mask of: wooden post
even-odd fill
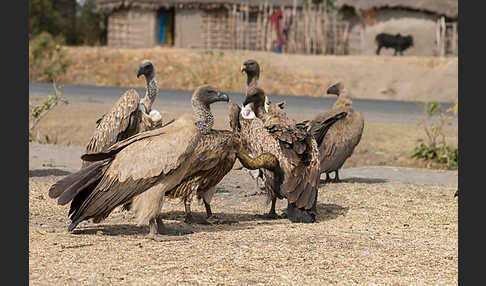
[[[267,33],[268,17],[268,3],[266,2],[264,3],[263,14],[263,22],[262,33],[261,44],[261,48],[259,48],[263,51],[267,50],[266,49],[265,47],[268,35]]]
[[[457,23],[452,23],[452,52],[454,55],[458,55],[457,40]]]
[[[307,8],[305,10],[304,18],[305,36],[305,50],[306,54],[310,54],[311,50],[310,31],[310,17],[309,12],[310,8],[308,5]]]
[[[446,53],[446,39],[445,34],[446,30],[445,19],[444,17],[441,17],[441,57],[444,57]]]
[[[212,49],[211,36],[211,32],[210,15],[208,11],[205,12],[206,16],[206,28],[207,36],[206,34],[207,39],[206,44],[206,49]]]
[[[346,48],[348,40],[349,34],[349,22],[345,22],[344,24],[344,28],[341,46],[342,52],[341,50],[341,54],[346,54]]]
[[[255,50],[261,50],[262,43],[261,38],[262,40],[262,28],[263,24],[262,19],[263,5],[264,4],[260,3],[258,8],[257,15],[257,35],[256,40],[257,38]]]
[[[324,5],[324,15],[323,13],[324,19],[323,28],[322,35],[323,33],[322,53],[324,54],[328,54],[328,48],[327,50],[328,42],[328,28],[329,20],[327,7],[328,6]]]
[[[266,51],[268,51],[272,50],[273,40],[272,34],[273,26],[271,21],[268,21],[267,30],[267,38]],[[273,7],[271,4],[269,8],[269,13],[267,18],[271,16],[273,13]]]

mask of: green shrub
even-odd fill
[[[56,82],[59,76],[65,74],[71,62],[64,51],[62,49],[63,39],[59,37],[55,39],[52,35],[46,32],[42,32],[30,41],[29,46],[29,81],[48,82]]]
[[[64,96],[62,89],[62,86],[58,89],[54,83],[54,88],[55,92],[54,95],[50,95],[40,104],[36,105],[29,103],[29,142],[39,141],[40,137],[38,132],[34,136],[34,131],[41,120],[50,111],[56,106],[60,103],[68,104],[68,100]],[[46,136],[46,140],[49,141],[48,136]]]
[[[445,125],[450,124],[457,117],[458,103],[445,111],[442,109],[441,105],[435,102],[426,102],[424,105],[424,113],[425,115],[421,122],[427,137],[427,144],[422,142],[419,146],[415,147],[412,154],[411,158],[417,158],[436,163],[445,165],[448,169],[458,169],[458,148],[454,148],[448,145],[446,141],[446,136],[444,130]]]

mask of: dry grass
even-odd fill
[[[320,188],[318,207],[318,221],[313,224],[293,224],[285,219],[271,221],[256,219],[254,215],[268,210],[263,196],[247,196],[252,186],[248,175],[234,169],[221,183],[213,201],[213,210],[223,220],[237,222],[209,226],[184,224],[182,216],[183,205],[175,201],[166,203],[161,212],[167,227],[174,232],[189,232],[183,241],[165,242],[150,241],[143,238],[149,227],[134,225],[133,213],[114,211],[107,220],[97,225],[90,222],[82,223],[74,233],[66,233],[68,207],[58,205],[46,195],[53,180],[36,181],[30,178],[29,193],[29,270],[30,285],[330,285],[456,285],[458,269],[457,216],[457,200],[452,197],[456,187],[423,186],[394,183],[376,183],[362,179],[352,182],[326,185]],[[204,207],[193,203],[193,210],[197,216],[204,215]],[[276,212],[281,212],[287,204],[279,200]]]
[[[352,167],[382,165],[408,167],[426,167],[426,162],[410,158],[414,147],[419,145],[421,139],[425,138],[425,134],[422,128],[413,124],[407,124],[376,122],[366,122],[362,138],[352,157],[348,159],[343,167],[347,168]],[[94,102],[78,102],[74,101],[66,105],[58,106],[39,123],[38,130],[42,138],[49,137],[50,143],[64,145],[85,146],[94,132],[95,122],[111,106]],[[458,126],[445,128],[451,146],[458,147]],[[216,112],[216,128],[229,128],[227,113],[221,112]],[[169,119],[179,116],[179,110],[173,109],[169,111],[161,110],[163,117]],[[433,168],[441,168],[441,165],[432,165]],[[35,101],[39,99],[31,98]]]
[[[204,83],[212,84],[226,91],[241,92],[244,85],[244,78],[239,71],[242,62],[250,58],[257,60],[262,67],[261,84],[267,93],[323,96],[328,85],[342,79],[356,98],[392,99],[401,100],[431,100],[452,102],[457,101],[458,91],[458,57],[450,57],[444,58],[432,57],[348,56],[312,56],[249,51],[208,51],[193,49],[162,48],[138,49],[99,47],[63,47],[73,62],[65,75],[59,78],[59,83],[71,83],[97,85],[142,87],[145,83],[135,76],[140,61],[147,58],[153,61],[157,71],[159,87],[176,89],[191,90]]]

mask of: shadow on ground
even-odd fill
[[[189,234],[204,232],[232,231],[236,230],[251,229],[259,225],[266,225],[284,223],[289,223],[286,218],[271,219],[263,218],[257,214],[237,213],[230,214],[224,213],[214,213],[215,219],[211,219],[211,225],[195,224],[187,224],[183,222],[184,218],[184,211],[175,211],[168,213],[163,213],[159,216],[164,222],[167,232],[166,234],[183,236]],[[101,224],[90,226],[80,227],[74,230],[72,234],[87,235],[92,235],[125,236],[145,236],[150,231],[147,225],[138,226],[135,224]],[[317,218],[317,223],[334,219],[347,213],[348,208],[333,204],[317,204],[318,213]],[[201,220],[205,217],[205,212],[193,212],[194,219]],[[255,221],[257,224],[247,224],[251,221]]]
[[[336,182],[338,183],[331,181],[326,183],[325,180],[320,179],[320,183],[319,187],[321,187],[326,184],[332,184],[347,183],[351,183],[370,184],[374,184],[385,183],[389,181],[385,179],[375,178],[371,178],[353,177],[349,177],[351,178],[341,179],[340,182]]]
[[[35,177],[54,176],[63,176],[71,174],[71,172],[59,169],[36,169],[34,170],[29,170],[29,177]]]
[[[317,206],[317,213],[318,213],[316,218],[317,222],[327,221],[329,220],[336,219],[337,217],[346,215],[349,209],[348,207],[343,207],[339,205],[334,204],[330,204],[318,203]]]

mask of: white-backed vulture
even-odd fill
[[[260,67],[257,61],[252,59],[244,61],[240,68],[240,72],[244,72],[247,76],[245,88],[245,96],[250,89],[258,87],[258,82],[260,74]],[[254,180],[256,184],[257,190],[264,188],[264,175],[263,170],[248,170],[250,177]],[[266,112],[272,112],[270,113],[279,112],[283,107],[286,102],[280,102],[276,104],[272,104],[268,97],[265,95],[265,103],[264,107]],[[259,180],[263,181],[263,186],[259,185]]]
[[[161,126],[162,120],[159,112],[152,109],[152,105],[158,93],[158,90],[154,66],[149,60],[144,60],[140,65],[137,73],[137,77],[144,75],[146,82],[146,95],[141,100],[138,93],[133,89],[127,90],[112,107],[110,110],[97,120],[95,131],[86,147],[86,153],[92,153],[99,152],[120,141],[140,132],[156,128]],[[82,166],[85,167],[91,163],[83,161]]]
[[[212,129],[214,120],[209,105],[219,101],[229,101],[229,96],[206,84],[196,89],[191,99],[193,114],[184,115],[164,127],[140,133],[119,142],[100,152],[81,155],[82,159],[93,162],[91,165],[67,176],[55,183],[49,190],[49,197],[58,199],[58,204],[64,205],[70,202],[69,216],[72,222],[67,231],[73,231],[80,222],[90,219],[97,223],[106,218],[115,208],[133,200],[133,208],[136,213],[138,224],[148,223],[150,230],[148,237],[157,240],[179,239],[164,235],[164,227],[159,215],[165,195],[169,192],[182,196],[190,196],[199,190],[207,190],[214,187],[232,167],[237,157],[247,167],[251,168],[253,163],[255,168],[268,167],[274,170],[279,165],[275,157],[269,154],[264,154],[252,161],[241,149],[242,144],[237,134],[229,131],[217,131]]]
[[[306,125],[302,124],[297,124],[292,120],[288,119],[283,112],[270,113],[265,110],[265,94],[263,90],[258,88],[250,88],[241,109],[234,104],[230,118],[237,122],[236,127],[240,134],[245,149],[254,154],[268,153],[272,154],[278,159],[280,168],[271,171],[263,169],[265,180],[265,189],[271,200],[272,204],[268,217],[276,217],[275,208],[276,199],[288,198],[287,217],[293,222],[315,222],[316,207],[320,175],[319,168],[319,154],[317,142]],[[320,131],[324,134],[330,126],[338,120],[346,116],[344,112],[323,123]]]
[[[329,173],[335,172],[334,182],[339,182],[339,170],[347,159],[351,156],[355,148],[359,144],[364,128],[364,119],[361,113],[354,110],[352,106],[352,101],[345,92],[347,92],[342,83],[337,83],[328,88],[327,93],[339,96],[331,111],[318,114],[310,123],[313,134],[316,134],[320,123],[342,112],[347,112],[346,118],[340,120],[330,128],[325,135],[323,142],[319,147],[320,154],[322,159],[320,164],[321,172],[326,174],[326,182],[330,181]]]

